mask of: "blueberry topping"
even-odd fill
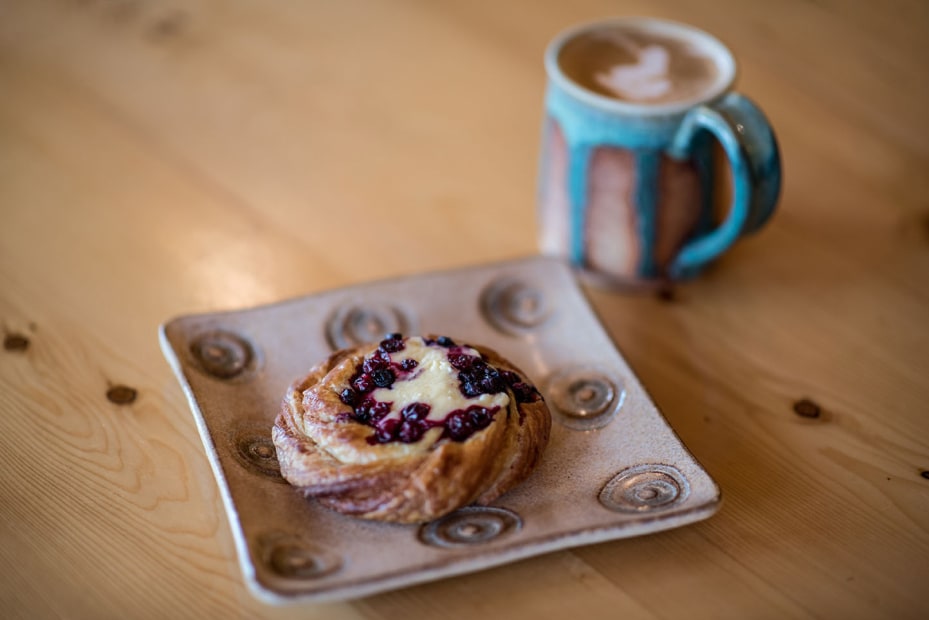
[[[383,388],[388,388],[393,384],[396,378],[394,372],[388,368],[380,368],[371,373],[374,384],[378,387]]]
[[[448,358],[451,365],[458,370],[468,370],[472,368],[474,364],[481,361],[478,357],[458,352],[456,353],[449,353]]]
[[[356,420],[362,423],[373,423],[389,414],[393,403],[376,401],[372,397],[367,397],[354,407],[354,416]]]
[[[420,440],[430,428],[444,427],[442,436],[457,442],[465,441],[473,434],[487,427],[492,423],[499,407],[487,408],[476,405],[450,412],[444,421],[435,421],[426,419],[431,407],[424,403],[413,403],[403,408],[400,419],[385,417],[390,408],[390,404],[373,401],[369,397],[356,408],[355,420],[373,427],[375,431],[368,439],[369,444],[382,444],[397,440],[406,443],[412,443]]]
[[[356,404],[358,396],[357,392],[353,388],[348,387],[343,389],[339,396],[341,401],[345,404],[350,406],[354,406]]]
[[[387,353],[392,353],[400,351],[404,349],[405,345],[403,341],[399,339],[388,338],[380,342],[379,349]]]
[[[417,421],[424,421],[428,415],[431,409],[431,406],[425,403],[417,402],[406,406],[401,411],[402,418],[406,420]]]
[[[488,426],[492,420],[492,415],[488,409],[481,407],[471,407],[467,410],[470,422],[475,429],[482,429]]]
[[[373,374],[376,370],[384,369],[389,367],[389,361],[386,361],[378,357],[373,357],[371,358],[365,359],[362,366],[363,372]]]
[[[407,419],[402,422],[397,433],[397,438],[404,443],[413,443],[421,439],[422,437],[428,429],[427,425],[422,423]]]
[[[403,337],[401,333],[397,332],[392,332],[394,333],[389,333],[385,335],[385,339],[390,340],[402,340]]]
[[[494,418],[497,408],[489,409],[475,405],[464,409],[458,409],[451,412],[445,420],[445,433],[454,441],[463,441],[478,431],[488,427]]]
[[[480,359],[472,356],[472,360],[468,361],[465,368],[459,373],[460,390],[464,396],[471,398],[483,394],[496,394],[505,391],[506,387],[505,379],[501,372]],[[462,364],[463,360],[456,358],[453,363]]]
[[[440,346],[448,348],[455,346],[455,342],[450,338],[446,336],[440,336],[435,342]]]
[[[367,393],[373,390],[375,386],[375,383],[372,376],[366,373],[362,373],[353,380],[352,383],[353,387],[359,392],[363,394]]]
[[[369,404],[371,401],[367,400],[354,407],[353,417],[358,423],[367,424],[370,420],[370,409]]]
[[[400,425],[400,421],[396,419],[385,419],[375,425],[375,434],[368,440],[371,443],[386,443],[395,439]],[[375,439],[373,442],[369,440]]]
[[[356,420],[362,423],[372,423],[388,414],[390,410],[390,404],[376,401],[369,397],[365,397],[354,409],[354,415]]]
[[[386,364],[388,365],[392,362],[390,353],[380,348],[378,348],[373,352],[372,357],[379,359]]]
[[[467,378],[464,373],[459,373],[460,389],[461,393],[468,398],[473,398],[481,395],[482,393],[480,386]]]
[[[517,382],[510,386],[518,403],[529,403],[538,400],[540,397],[538,390],[530,384],[523,382]]]
[[[499,372],[501,377],[508,386],[512,386],[516,383],[520,382],[522,380],[517,373],[507,370],[503,370]]]
[[[457,410],[449,415],[446,420],[445,425],[447,434],[455,441],[463,441],[473,433],[474,429],[469,417],[465,410]]]
[[[448,415],[445,422],[446,435],[455,441],[463,441],[476,432],[485,428],[491,424],[493,420],[494,414],[498,411],[497,407],[489,409],[475,405],[463,410],[455,410]]]
[[[487,367],[480,379],[480,386],[483,393],[490,394],[495,394],[504,391],[505,386],[500,376],[499,371],[491,367]]]

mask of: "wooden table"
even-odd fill
[[[627,2],[320,2],[84,0],[8,0],[0,5],[0,321],[5,337],[0,359],[0,612],[4,618],[418,618],[929,618],[925,581],[929,573],[929,335],[929,5],[919,0],[892,2]],[[532,255],[536,250],[534,193],[544,77],[540,59],[547,40],[568,24],[619,12],[675,18],[705,28],[729,43],[741,61],[740,89],[762,103],[778,132],[787,176],[780,211],[765,231],[741,244],[700,280],[677,288],[672,298],[590,292],[613,337],[674,428],[724,490],[724,508],[708,521],[665,533],[559,552],[487,571],[341,604],[273,608],[254,599],[243,585],[225,515],[187,403],[159,350],[156,327],[174,314],[250,306],[388,276]]]

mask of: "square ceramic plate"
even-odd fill
[[[188,398],[226,507],[244,577],[255,594],[269,603],[345,599],[486,568],[554,550],[654,532],[698,521],[716,512],[720,498],[718,487],[688,452],[651,401],[593,313],[569,268],[554,259],[535,258],[397,279],[326,292],[248,310],[183,316],[161,326],[161,345]],[[539,467],[527,481],[488,507],[468,507],[422,527],[368,522],[333,513],[305,499],[281,478],[269,432],[287,385],[336,348],[377,339],[394,330],[409,334],[436,333],[490,346],[520,366],[541,390],[553,414],[552,438]]]

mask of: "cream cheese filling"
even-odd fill
[[[507,391],[496,394],[482,394],[476,397],[468,398],[461,393],[458,372],[448,361],[448,349],[437,346],[429,346],[419,337],[410,337],[405,342],[404,350],[391,354],[392,360],[397,363],[404,359],[413,359],[417,361],[417,367],[405,378],[398,378],[390,388],[377,388],[371,392],[371,396],[377,401],[394,403],[387,418],[400,418],[402,409],[407,405],[418,402],[425,403],[431,406],[427,419],[431,421],[441,422],[453,411],[474,406],[478,406],[490,409],[498,407],[502,410],[506,408],[510,400]],[[466,347],[460,347],[462,353],[480,357],[479,351]]]

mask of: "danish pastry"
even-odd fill
[[[550,436],[551,416],[540,394],[516,367],[493,350],[480,346],[459,345],[447,337],[406,337],[392,333],[379,343],[337,351],[289,387],[271,433],[283,477],[291,484],[332,510],[362,518],[404,523],[429,521],[470,503],[488,504],[525,479],[537,465]]]

